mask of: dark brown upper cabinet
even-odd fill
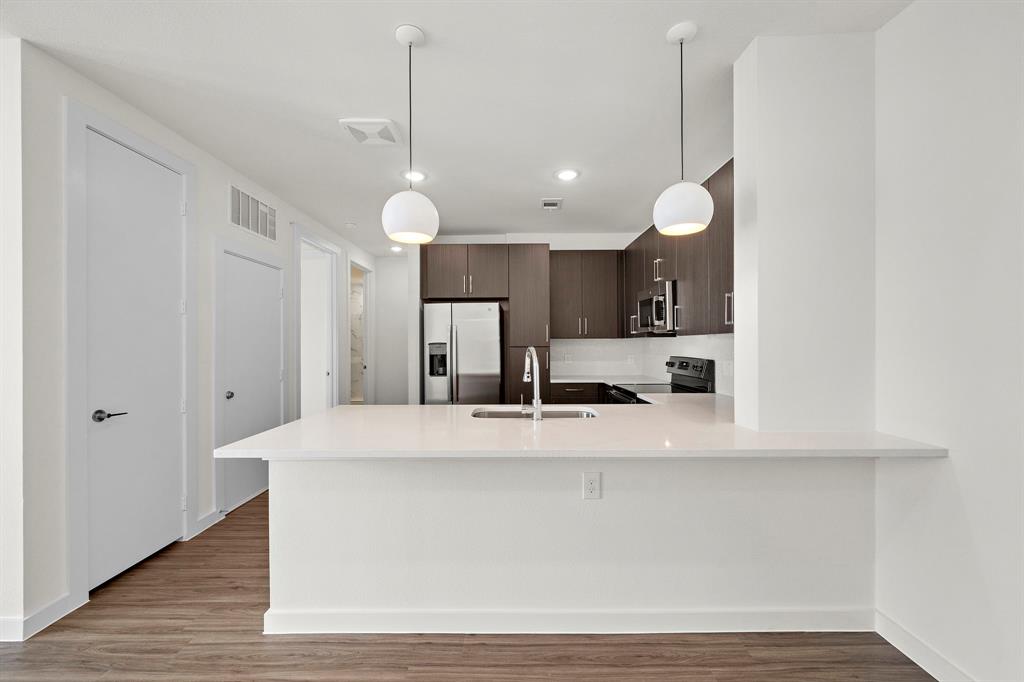
[[[709,321],[708,334],[732,333],[734,329],[734,178],[734,161],[730,160],[709,178],[707,187],[713,198],[715,208],[713,218],[706,231],[708,243],[709,298]]]
[[[619,251],[581,251],[582,271],[582,307],[584,322],[584,338],[615,338],[623,336],[619,313],[622,305],[622,257]]]
[[[551,338],[615,338],[621,336],[621,326],[620,322],[622,269],[619,251],[551,251]]]
[[[623,319],[626,337],[638,334],[637,299],[663,290],[666,282],[676,280],[675,310],[669,312],[677,323],[677,335],[733,333],[734,324],[733,292],[734,208],[733,163],[731,159],[702,185],[712,194],[715,207],[713,218],[707,229],[694,235],[663,236],[652,226],[625,248],[624,259]]]
[[[549,246],[545,244],[510,244],[508,248],[509,285],[508,290],[509,308],[508,345],[517,347],[534,346],[547,346],[550,342],[550,277]]]
[[[580,251],[551,251],[550,256],[550,292],[551,338],[583,338],[582,260]]]
[[[677,264],[675,318],[677,335],[693,335],[710,333],[710,317],[708,243],[708,229],[695,234],[673,237],[675,246]]]
[[[508,267],[508,246],[504,244],[430,244],[422,247],[421,268],[422,299],[463,299],[467,298],[494,299],[507,298],[509,294]]]

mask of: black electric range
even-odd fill
[[[643,402],[637,394],[690,393],[715,393],[714,376],[715,378],[714,360],[677,356],[671,356],[666,363],[670,381],[665,383],[617,384],[608,390],[608,399],[614,403],[632,403]]]

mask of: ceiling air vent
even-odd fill
[[[372,145],[395,145],[400,143],[401,138],[396,124],[391,119],[345,118],[341,118],[338,123],[348,132],[358,144]]]
[[[541,198],[541,208],[545,210],[552,211],[561,209],[563,200],[560,198]]]

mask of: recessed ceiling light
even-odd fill
[[[574,180],[579,176],[579,171],[572,169],[561,169],[556,172],[555,175],[556,178],[562,181],[568,182]]]
[[[390,250],[395,253],[399,253],[403,250],[401,246],[400,246],[395,245],[390,247]]]
[[[410,170],[402,173],[402,177],[412,182],[420,182],[425,180],[426,176],[423,172],[416,170]]]

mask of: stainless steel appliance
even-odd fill
[[[665,364],[671,380],[667,383],[641,384],[618,384],[611,387],[606,394],[610,402],[627,404],[643,402],[637,394],[666,393],[715,393],[715,360],[678,356],[671,356]]]
[[[659,283],[658,289],[652,294],[646,290],[639,293],[638,298],[635,326],[631,329],[631,333],[665,333],[672,332],[676,329],[678,321],[678,307],[675,303],[676,281],[665,280]]]
[[[423,360],[422,387],[424,404],[500,404],[501,372],[500,312],[499,304],[495,302],[429,303],[423,305]]]

